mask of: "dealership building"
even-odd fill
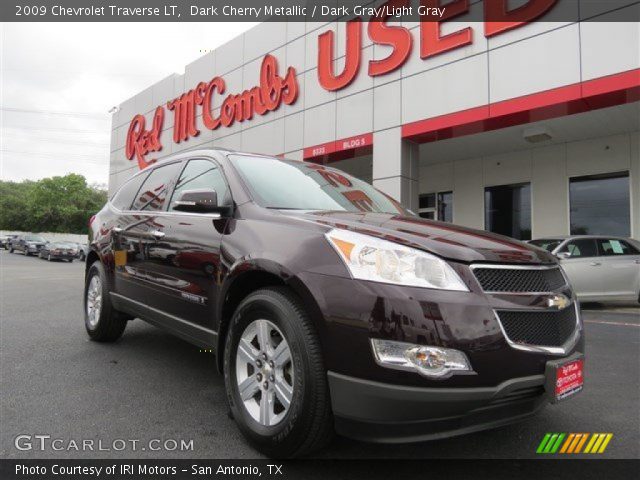
[[[210,146],[275,155],[335,167],[370,182],[422,216],[521,238],[588,233],[640,237],[640,24],[622,20],[637,17],[638,3],[610,2],[609,8],[588,9],[588,2],[560,3],[550,7],[576,9],[565,12],[566,22],[547,22],[543,16],[532,22],[479,22],[473,12],[480,2],[439,23],[402,22],[390,18],[385,22],[352,21],[327,23],[262,23],[185,67],[184,73],[166,77],[123,103],[113,117],[109,184],[111,192],[146,164],[177,152]]]

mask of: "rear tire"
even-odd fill
[[[325,367],[318,337],[313,324],[299,299],[286,288],[264,288],[253,293],[243,300],[236,310],[229,326],[224,350],[224,375],[228,401],[231,412],[240,430],[255,448],[271,457],[298,457],[322,448],[330,441],[333,435],[333,422]],[[278,353],[283,351],[282,342],[289,352],[282,355]],[[268,413],[262,410],[266,398]],[[238,352],[241,340],[243,348]],[[244,355],[248,348],[250,355]]]
[[[14,252],[14,248],[13,247],[9,247],[9,253],[13,253]]]
[[[86,277],[84,293],[84,313],[85,327],[90,338],[95,341],[104,342],[112,342],[117,340],[123,333],[127,323],[127,319],[122,313],[115,310],[111,303],[109,294],[110,288],[104,269],[100,261],[96,261],[90,267]]]

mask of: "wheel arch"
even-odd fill
[[[314,298],[301,280],[296,276],[291,274],[284,268],[274,262],[259,262],[259,264],[252,262],[251,266],[247,264],[235,269],[236,273],[231,273],[229,282],[221,289],[217,311],[218,324],[217,333],[216,358],[218,371],[222,373],[223,357],[228,328],[232,317],[236,309],[242,300],[255,291],[270,287],[285,287],[301,299],[317,329],[322,343],[323,336],[321,332],[322,327],[320,310]]]

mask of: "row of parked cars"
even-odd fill
[[[50,242],[40,235],[32,234],[26,234],[24,235],[8,235],[0,237],[0,248],[7,250],[11,253],[20,252],[26,256],[35,255],[42,259],[47,259],[48,261],[59,260],[65,260],[71,263],[74,259],[85,260],[88,252],[88,245],[74,242],[68,242],[60,241]]]

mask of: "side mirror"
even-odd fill
[[[186,190],[181,193],[177,200],[173,201],[173,210],[184,212],[201,213],[217,213],[222,217],[230,216],[232,211],[232,206],[219,206],[217,192],[212,189],[195,189],[193,190]]]
[[[565,252],[560,252],[556,254],[557,257],[561,259],[566,259],[571,257],[571,253],[567,251],[563,251]]]

